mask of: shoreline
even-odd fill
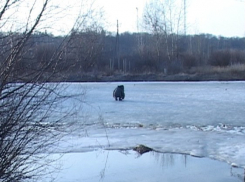
[[[183,73],[170,75],[158,74],[151,74],[153,73],[145,74],[126,74],[104,75],[97,75],[92,73],[88,73],[86,74],[73,76],[69,76],[65,78],[61,76],[58,78],[50,80],[60,82],[64,81],[69,82],[118,82],[122,81],[124,82],[128,82],[153,81],[169,81],[173,82],[188,81],[192,82],[197,81],[245,81],[245,74],[228,74],[224,73],[216,74],[207,74],[203,73],[199,74],[187,74]]]

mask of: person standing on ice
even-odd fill
[[[125,98],[124,87],[123,85],[120,85],[116,87],[113,92],[113,96],[117,102],[117,100],[121,101]]]

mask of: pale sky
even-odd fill
[[[85,13],[90,5],[94,1],[93,8],[103,9],[104,13],[104,17],[102,18],[94,14],[90,16],[90,19],[98,20],[98,22],[104,24],[105,20],[107,23],[105,29],[112,32],[117,32],[117,19],[119,22],[119,32],[137,32],[137,21],[138,23],[138,32],[145,31],[142,27],[142,14],[146,3],[153,0],[84,0],[71,0],[67,1],[53,0],[54,4],[59,4],[64,11],[54,8],[53,11],[47,13],[47,17],[45,20],[49,22],[39,29],[45,30],[48,29],[48,31],[59,34],[63,34],[70,30],[79,12]],[[245,37],[245,0],[186,0],[187,8],[187,14],[186,18],[187,20],[187,34],[199,34],[203,33],[208,34],[212,34],[217,36],[234,37]],[[16,21],[10,11],[5,18],[8,20],[8,17],[15,20],[0,28],[1,32],[6,30],[16,26],[17,29],[28,20],[29,16],[28,11],[24,9],[30,7],[24,4],[21,10],[20,7],[15,15]],[[83,8],[79,11],[78,5],[83,3],[81,2],[88,2],[80,6]],[[179,1],[179,4],[183,4],[184,0],[176,0],[174,1]],[[41,6],[34,7],[38,10]],[[170,0],[168,1],[173,2],[174,0]],[[31,0],[35,2],[35,0]],[[163,1],[165,0],[158,0]]]
[[[245,37],[245,0],[186,0],[187,6],[187,34],[194,34],[207,33],[219,36],[219,35],[229,37]],[[109,24],[108,29],[112,31],[116,32],[116,21],[119,20],[119,30],[121,33],[126,31],[133,32],[137,31],[137,7],[138,9],[138,16],[139,22],[142,18],[142,12],[144,8],[146,2],[151,0],[97,0],[96,4],[97,2],[101,7],[102,5],[105,12],[105,17]]]

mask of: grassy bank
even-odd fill
[[[180,73],[174,74],[159,73],[147,72],[135,74],[131,73],[115,72],[108,73],[100,72],[77,73],[64,75],[65,74],[61,74],[49,81],[62,82],[111,82],[116,81],[114,82],[121,81],[245,81],[245,64],[241,65],[234,65],[226,67],[209,66],[203,67],[195,67]]]

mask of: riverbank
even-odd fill
[[[243,75],[237,74],[229,75],[224,73],[220,74],[207,74],[203,73],[199,74],[189,74],[182,73],[178,74],[169,75],[159,74],[153,74],[133,75],[122,75],[122,74],[110,76],[102,76],[95,79],[94,80],[100,81],[104,82],[102,81],[240,81],[245,80],[245,74]]]
[[[116,81],[114,82],[122,81],[126,82],[131,81],[245,81],[245,70],[235,70],[237,71],[227,70],[211,71],[207,69],[208,70],[191,73],[193,72],[188,73],[168,74],[145,73],[141,74],[118,73],[110,74],[112,75],[101,73],[84,73],[79,75],[77,74],[66,76],[62,76],[56,77],[54,81],[80,82],[111,82]]]

